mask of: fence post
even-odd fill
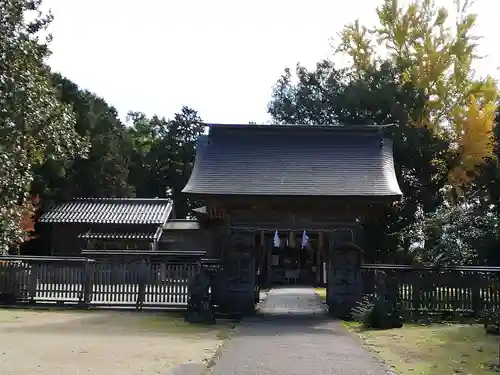
[[[386,293],[387,299],[390,303],[392,308],[395,309],[398,307],[399,287],[398,273],[394,270],[387,270],[386,288]]]
[[[88,258],[85,262],[83,273],[83,300],[79,301],[86,306],[90,306],[92,299],[93,280],[94,270],[93,264]]]
[[[136,309],[142,309],[145,300],[146,278],[148,269],[146,266],[145,260],[143,259],[142,259],[139,265],[139,278],[138,293],[136,305]]]
[[[471,279],[472,305],[473,313],[475,317],[478,317],[483,310],[485,306],[481,298],[481,290],[483,286],[483,278],[480,274],[476,274],[470,273],[471,277],[469,278]]]
[[[37,290],[38,276],[38,271],[39,267],[37,263],[33,261],[30,265],[31,270],[29,278],[28,292],[30,300],[30,303],[34,303],[35,301],[36,294]]]
[[[413,319],[415,319],[417,315],[418,316],[421,306],[421,297],[422,291],[420,279],[421,275],[419,271],[417,270],[412,270],[412,280],[411,284],[412,302],[413,307],[411,312],[412,314]]]

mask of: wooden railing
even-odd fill
[[[500,267],[461,266],[436,268],[399,265],[363,264],[362,269],[363,295],[369,295],[384,294],[395,303],[399,304],[402,310],[412,313],[449,314],[459,314],[473,316],[479,316],[486,310],[495,310],[500,311]]]
[[[188,296],[188,281],[199,266],[198,262],[153,262],[97,261],[85,258],[21,257],[0,257],[0,302],[10,304],[17,303],[55,303],[88,306],[133,306],[137,308],[148,307],[186,307]]]

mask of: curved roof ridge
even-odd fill
[[[122,197],[124,198],[118,197],[75,197],[69,201],[98,201],[111,202],[115,201],[120,202],[118,201],[135,202],[133,201],[142,202],[171,202],[171,198],[161,198],[157,197],[153,198],[131,197]]]
[[[345,130],[361,132],[379,131],[386,128],[396,126],[396,124],[347,124],[343,123],[333,124],[235,124],[213,123],[204,124],[210,128],[254,129],[289,129],[322,129],[334,131],[339,130]]]

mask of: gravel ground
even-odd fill
[[[219,329],[186,327],[182,319],[169,317],[160,313],[149,314],[145,313],[88,311],[66,311],[0,310],[0,375],[26,375],[37,374],[60,375],[90,374],[95,375],[145,375],[177,373],[176,368],[181,368],[187,364],[197,364],[200,369],[205,360],[214,354],[221,341],[217,336]]]
[[[326,314],[325,306],[315,294],[313,288],[282,288],[271,290],[262,304],[257,316],[246,321],[238,327],[238,334],[230,340],[220,359],[213,370],[212,375],[332,375],[388,375],[385,367],[370,353],[363,349],[358,339],[342,328],[339,322],[331,320]]]

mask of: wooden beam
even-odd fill
[[[318,246],[320,253],[323,258],[325,258],[324,255],[324,234],[321,230],[318,234]]]

